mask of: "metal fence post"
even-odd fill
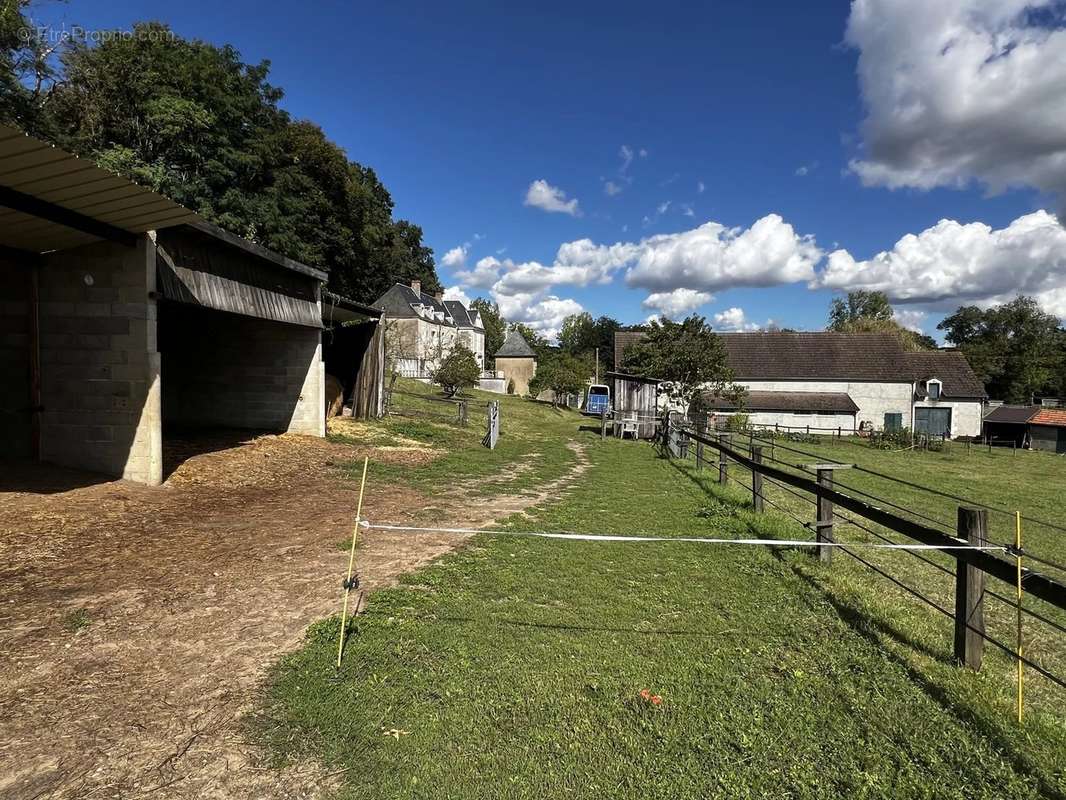
[[[957,558],[956,567],[955,616],[954,637],[954,656],[959,663],[976,671],[981,668],[985,627],[983,609],[983,600],[985,584],[985,572]],[[987,536],[988,516],[987,510],[958,507],[957,536],[975,546],[985,545]]]
[[[724,450],[719,450],[719,484],[725,486],[728,482],[728,462],[726,454]],[[727,432],[722,432],[719,436],[719,442],[724,446],[728,447],[732,436]]]
[[[816,518],[816,540],[820,542],[834,542],[834,507],[832,502],[820,490],[817,497]],[[817,469],[817,481],[820,487],[831,490],[834,484],[833,473],[832,469]],[[819,561],[829,564],[832,560],[832,547],[820,546],[818,550]]]
[[[764,512],[763,486],[763,476],[757,467],[752,473],[753,510],[758,513]],[[763,448],[760,446],[752,446],[751,451],[752,461],[757,465],[761,465],[763,458]]]

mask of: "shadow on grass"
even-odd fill
[[[1029,776],[1039,785],[1041,796],[1066,800],[1066,795],[1056,786],[1054,777],[1030,758],[1024,748],[1013,740],[1007,728],[959,700],[932,678],[908,662],[904,657],[884,645],[884,636],[941,664],[955,665],[952,657],[919,641],[895,625],[843,600],[821,581],[784,557],[786,551],[800,548],[769,548],[774,557],[806,585],[828,601],[840,619],[860,636],[886,655],[888,659],[903,669],[907,676],[943,709],[961,723],[979,732],[1008,760],[1016,772]],[[697,470],[693,464],[671,460],[671,466],[709,497],[730,502],[749,511],[753,508],[752,501],[730,496],[728,489],[718,484],[717,469],[713,465],[704,473]],[[742,521],[751,533],[765,538],[767,532],[752,518]]]
[[[886,621],[875,618],[867,612],[838,598],[829,588],[794,564],[783,561],[795,576],[808,586],[821,594],[832,606],[840,619],[860,636],[883,652],[887,658],[902,669],[911,680],[948,713],[962,724],[974,729],[991,742],[994,746],[1011,764],[1015,771],[1029,776],[1039,784],[1041,796],[1061,800],[1066,800],[1066,795],[1053,783],[1054,778],[1046,774],[1045,770],[1030,759],[1024,749],[1012,740],[1006,727],[955,698],[943,686],[911,664],[899,654],[884,646],[879,634],[887,635],[904,645],[942,663],[952,665],[956,662],[944,653],[939,653],[916,641]]]
[[[556,623],[542,623],[511,619],[493,619],[489,620],[491,625],[582,634],[591,633],[632,634],[640,636],[664,637],[676,637],[700,639],[712,639],[735,633],[733,629],[709,631],[682,629],[649,629]],[[484,621],[474,617],[454,615],[433,615],[405,614],[404,619],[434,624],[443,623],[463,625],[475,624]],[[376,613],[372,610],[366,610],[357,619],[387,618],[394,617],[394,613]],[[349,631],[357,630],[358,622],[354,626],[350,620]]]

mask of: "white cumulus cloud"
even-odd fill
[[[460,245],[448,250],[442,258],[441,262],[443,266],[452,269],[457,269],[462,268],[465,264],[468,252],[468,248],[464,245]]]
[[[678,319],[713,299],[712,294],[683,288],[667,292],[659,292],[650,294],[642,303],[643,308],[658,310],[663,316],[673,319]]]
[[[455,286],[445,288],[443,295],[445,300],[458,300],[468,307],[472,299],[465,293],[461,287]]]
[[[539,179],[533,181],[528,187],[524,203],[528,206],[538,208],[550,213],[564,213],[573,216],[581,216],[577,198],[568,199],[565,191],[549,184],[546,180]]]
[[[652,236],[637,244],[637,255],[626,274],[626,284],[655,291],[667,291],[678,288],[712,291],[738,286],[767,286],[809,280],[814,277],[814,267],[823,255],[811,236],[801,236],[777,214],[770,214],[758,220],[749,228],[728,228],[716,222],[708,222],[688,231]]]
[[[1060,0],[854,0],[847,25],[846,42],[859,50],[858,77],[867,114],[862,124],[863,152],[849,164],[865,184],[892,187],[962,187],[976,180],[994,193],[1015,186],[1028,186],[1062,195],[1066,188],[1066,20]]]
[[[741,307],[731,307],[722,312],[718,312],[713,315],[714,327],[720,330],[732,332],[737,332],[758,331],[763,327],[758,324],[748,320],[745,313]]]
[[[566,317],[584,311],[583,306],[575,300],[551,295],[532,293],[509,295],[497,295],[493,293],[502,314],[509,322],[521,322],[551,340],[555,340]]]
[[[837,250],[829,254],[827,266],[812,284],[812,288],[883,290],[893,301],[946,308],[962,303],[992,304],[1005,301],[1019,294],[1033,295],[1047,311],[1063,317],[1066,312],[1066,231],[1054,215],[1042,210],[1018,218],[1004,228],[996,229],[979,222],[963,224],[953,220],[944,220],[917,234],[909,234],[900,239],[891,250],[880,252],[868,260],[858,261],[846,250]]]

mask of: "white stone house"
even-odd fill
[[[960,351],[907,352],[893,334],[816,332],[802,333],[760,332],[719,334],[736,382],[749,390],[742,409],[722,398],[710,399],[719,414],[746,413],[752,424],[819,433],[852,432],[861,426],[879,430],[905,427],[921,432],[958,437],[980,436],[986,392]],[[643,335],[639,333],[618,333],[615,344],[616,370],[621,366],[625,347]]]
[[[413,280],[411,286],[396,283],[371,305],[383,311],[388,319],[385,332],[385,346],[387,357],[401,376],[427,380],[443,358],[461,341],[474,352],[479,365],[484,366],[484,329],[477,311],[471,313],[460,301],[444,301],[441,293],[431,295],[422,291],[420,281]],[[462,316],[457,320],[455,314],[460,312]]]
[[[452,317],[458,331],[458,340],[474,353],[477,362],[480,369],[484,370],[485,362],[485,331],[479,312],[475,309],[469,309],[459,300],[443,300],[444,305]]]

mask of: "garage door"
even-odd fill
[[[937,436],[945,435],[950,437],[951,429],[951,408],[915,408],[915,432],[925,433]]]

